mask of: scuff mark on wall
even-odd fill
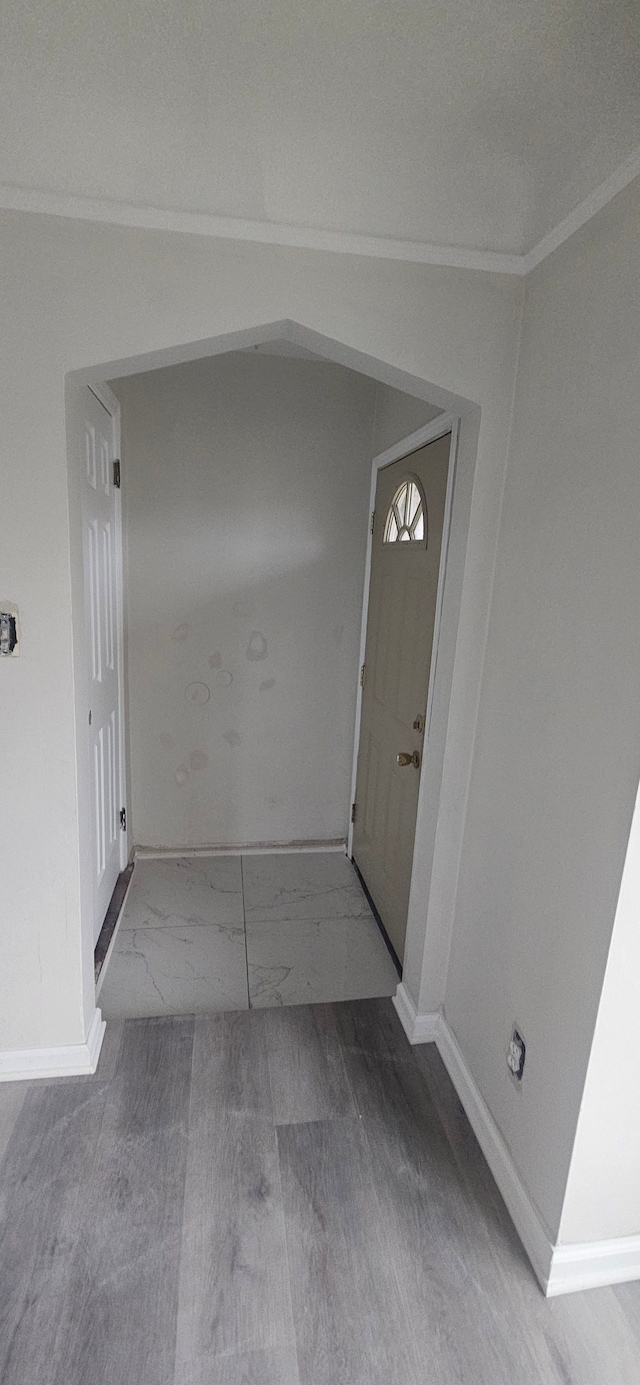
[[[196,681],[186,686],[185,693],[185,699],[193,705],[200,706],[204,705],[210,700],[210,688],[204,683]]]
[[[197,750],[191,752],[189,759],[190,767],[193,773],[204,770],[209,767],[210,761],[209,756],[203,751]]]
[[[169,733],[162,733],[159,738],[162,748],[168,751],[172,750],[175,744],[173,736]]]
[[[220,669],[222,665],[222,653],[217,649],[213,654],[208,657],[208,662],[211,669]]]
[[[230,687],[233,681],[233,674],[227,669],[221,669],[217,672],[215,680],[216,686],[223,687]]]
[[[233,747],[238,747],[241,743],[241,737],[238,731],[234,729],[229,729],[223,733],[223,737],[228,744]]]
[[[264,679],[260,684],[259,691],[262,692],[269,690],[276,686],[276,679],[274,678]]]
[[[174,641],[181,642],[186,641],[191,631],[191,627],[187,622],[183,622],[175,627],[171,637]]]
[[[338,648],[342,643],[345,628],[343,624],[336,624],[332,630],[332,638],[334,643]]]
[[[174,776],[177,787],[183,787],[188,782],[189,776],[189,771],[186,765],[179,765],[176,770]]]
[[[267,644],[267,640],[262,632],[253,630],[251,633],[246,652],[246,658],[250,661],[260,661],[265,659],[268,653]]]

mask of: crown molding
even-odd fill
[[[56,194],[0,183],[0,210],[36,213],[133,227],[305,249],[515,275],[524,274],[524,256],[497,252],[434,245],[413,241],[293,226],[286,224],[140,206],[122,202]]]
[[[140,228],[296,248],[520,276],[526,276],[605,206],[640,174],[640,148],[632,153],[611,175],[554,228],[546,234],[525,254],[513,254],[334,231],[278,223],[135,205],[124,202],[59,194],[8,184],[0,184],[0,210],[26,212]]]
[[[539,264],[584,225],[637,177],[640,176],[640,148],[638,148],[601,184],[554,228],[539,240],[536,244],[523,258],[524,268],[522,272],[527,274]]]

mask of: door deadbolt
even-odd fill
[[[423,714],[419,714],[415,719],[413,723],[413,729],[420,733],[423,733],[425,728],[425,718]]]
[[[400,752],[397,756],[397,764],[401,767],[405,767],[412,765],[417,768],[420,766],[420,756],[418,751],[414,751],[413,753],[405,752]]]

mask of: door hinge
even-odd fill
[[[370,528],[370,532],[373,536],[375,524],[375,510],[374,510],[371,515]]]
[[[364,688],[366,676],[366,664],[361,665],[360,678],[360,684],[361,688]]]
[[[121,467],[120,460],[116,459],[113,463],[113,484],[115,488],[121,488]]]
[[[351,822],[355,824],[356,818],[356,804],[354,801],[351,808]]]
[[[127,824],[126,813],[126,808],[122,807],[119,814],[119,821],[121,830],[126,831]]]

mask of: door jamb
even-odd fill
[[[124,574],[122,493],[119,488],[115,496],[115,546],[116,568],[115,594],[116,610],[116,638],[118,665],[118,711],[120,727],[118,776],[119,804],[127,809],[126,782],[126,734],[124,672]],[[116,396],[105,382],[92,382],[87,386],[111,416],[113,425],[114,458],[119,459],[122,476],[121,443],[121,405]],[[130,821],[127,811],[127,824],[120,834],[120,871],[128,865]]]
[[[380,471],[450,432],[451,438],[434,625],[426,708],[423,756],[429,738],[438,656],[438,651],[452,512],[460,419],[457,415],[442,413],[429,423],[400,441],[372,460],[369,517],[374,513],[378,475]],[[366,641],[370,586],[373,532],[369,521],[366,554],[361,629],[359,669],[365,664]],[[356,706],[350,804],[355,802],[363,694],[361,684],[358,679]],[[419,820],[428,789],[426,775],[421,773],[416,820]],[[347,856],[352,859],[354,827],[349,813]],[[407,933],[410,925],[412,891],[410,892],[407,925]],[[420,845],[414,840],[414,854],[412,877],[415,870],[415,857]]]

